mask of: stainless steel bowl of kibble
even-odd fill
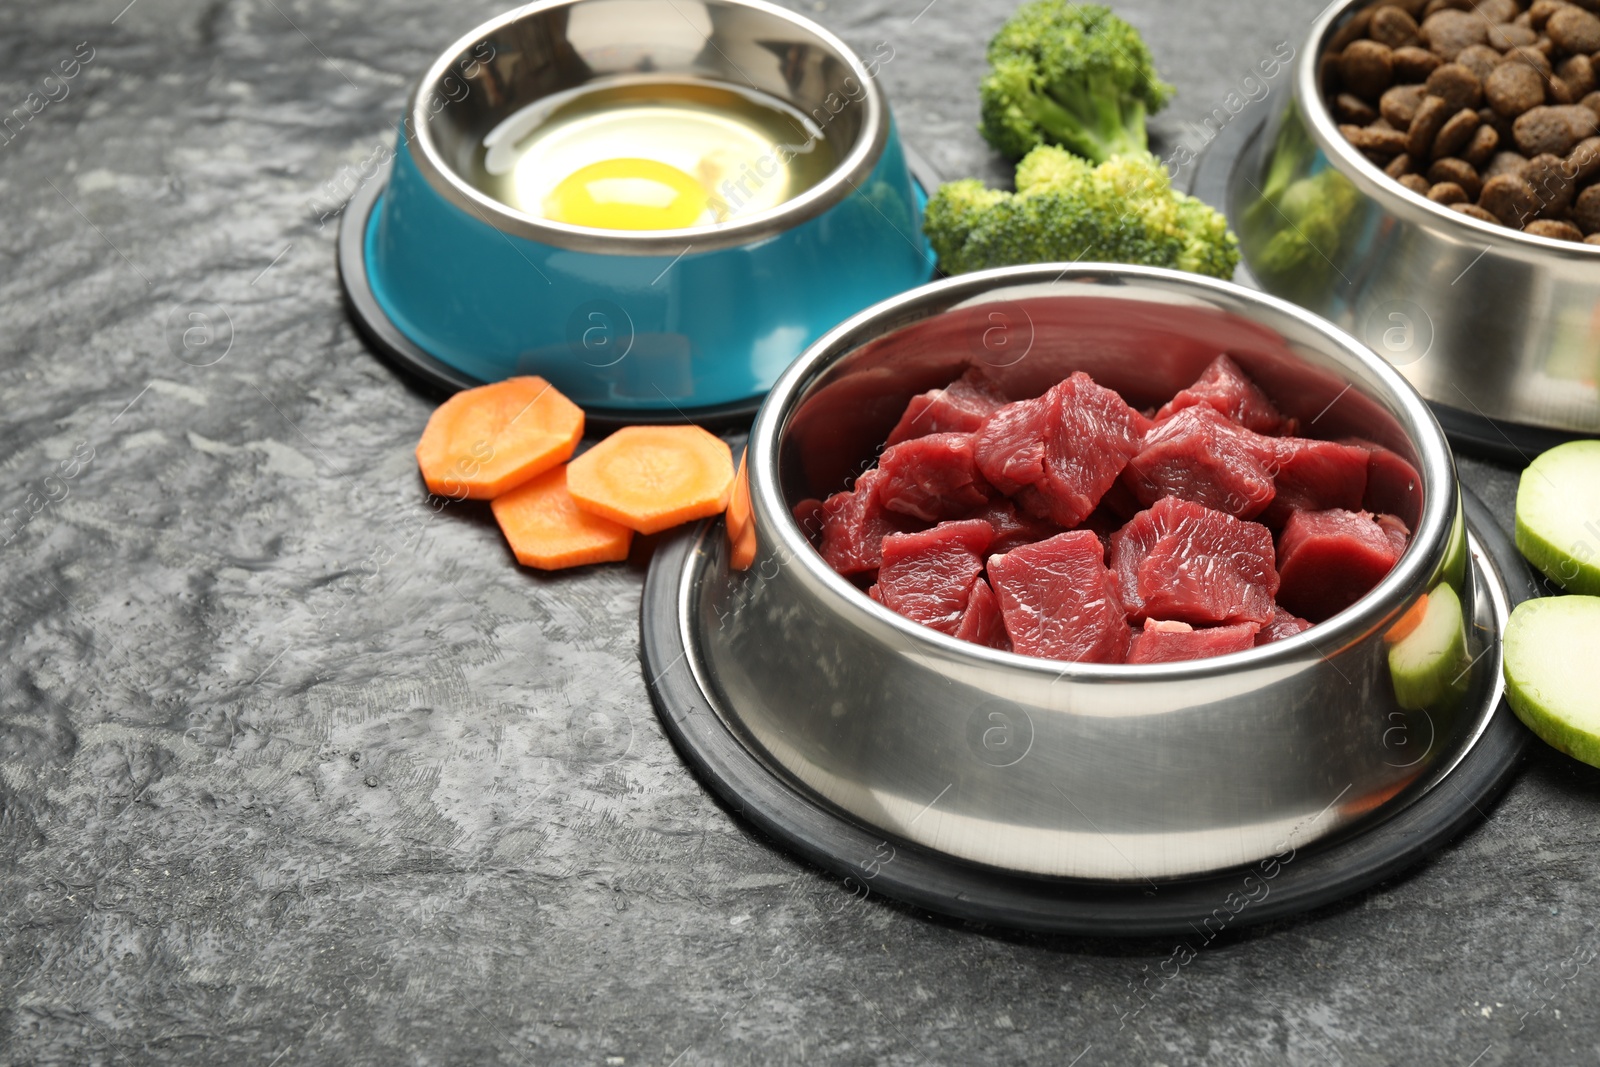
[[[1230,211],[1249,270],[1266,290],[1297,302],[1352,331],[1390,361],[1431,401],[1460,411],[1468,421],[1495,420],[1478,437],[1502,440],[1497,424],[1570,434],[1600,433],[1600,97],[1594,55],[1600,51],[1600,16],[1582,6],[1549,0],[1482,0],[1474,6],[1413,0],[1335,3],[1318,18],[1297,63],[1292,93],[1271,117],[1231,177]]]
[[[671,576],[646,586],[646,670],[653,680],[682,676],[735,739],[769,769],[859,826],[969,864],[1038,876],[1137,882],[1218,871],[1320,840],[1422,797],[1471,751],[1499,703],[1498,638],[1507,596],[1494,571],[1479,566],[1447,442],[1428,408],[1392,367],[1347,334],[1291,304],[1233,284],[1155,268],[1050,265],[989,270],[928,285],[873,307],[820,339],[780,379],[756,418],[746,457],[749,510],[688,536]],[[697,712],[667,700],[662,715],[676,735]],[[671,603],[672,619],[651,623],[652,599]]]

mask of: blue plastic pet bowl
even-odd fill
[[[440,386],[458,388],[525,374],[540,374],[595,416],[668,422],[751,410],[791,361],[825,331],[863,308],[930,279],[934,261],[920,226],[925,194],[913,180],[885,99],[869,66],[820,26],[760,0],[556,0],[524,7],[478,27],[439,56],[412,95],[387,181],[354,198],[341,225],[341,271],[355,316],[381,349]],[[776,207],[720,224],[669,230],[601,230],[558,223],[515,210],[465,181],[490,129],[537,101],[584,86],[692,77],[755,88],[798,109],[835,145],[839,161],[822,182]]]

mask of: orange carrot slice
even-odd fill
[[[579,508],[648,535],[681,523],[721,513],[727,506],[734,473],[728,444],[697,426],[638,426],[622,428],[570,463],[568,467],[568,489]]]
[[[738,469],[730,494],[725,516],[725,525],[730,547],[729,564],[731,568],[740,571],[748,569],[754,561],[758,546],[752,518],[749,492],[746,451],[741,457]]]
[[[1384,635],[1384,639],[1387,643],[1394,644],[1402,640],[1419,626],[1426,615],[1429,597],[1425,593],[1396,621]]]
[[[729,565],[731,569],[742,571],[748,569],[753,563],[757,554],[758,545],[756,531],[753,523],[747,523],[737,539],[730,546]]]
[[[489,506],[520,564],[546,570],[559,569],[593,563],[626,560],[633,534],[628,528],[578,509],[567,489],[565,467],[554,468],[495,498]]]
[[[725,523],[730,542],[735,544],[751,521],[751,508],[746,463],[747,453],[743,453],[741,457],[729,499],[725,515]]]
[[[569,459],[582,435],[585,420],[582,410],[538,376],[512,378],[457,393],[433,412],[415,451],[428,491],[455,499],[491,499]]]

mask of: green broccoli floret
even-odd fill
[[[1032,149],[1016,166],[1016,194],[988,188],[974,178],[945,184],[931,198],[923,225],[945,273],[956,274],[1005,265],[1044,262],[1116,262],[1168,267],[1230,279],[1239,258],[1237,242],[1222,215],[1200,201],[1173,190],[1166,169],[1150,154],[1118,156],[1096,167],[1055,146]]]
[[[1157,78],[1151,53],[1138,32],[1103,6],[1060,0],[1035,0],[1020,7],[991,40],[987,54],[991,69],[980,84],[982,134],[996,148],[1014,159],[1042,144],[1057,144],[1097,163],[1120,153],[1141,153],[1147,150],[1146,116],[1167,104],[1175,89]]]
[[[1241,257],[1237,238],[1229,230],[1225,216],[1197,198],[1175,193],[1178,226],[1184,236],[1184,247],[1175,265],[1177,269],[1230,280]]]

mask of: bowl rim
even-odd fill
[[[1296,68],[1294,97],[1304,123],[1320,150],[1337,169],[1356,182],[1363,193],[1379,201],[1389,212],[1406,221],[1426,222],[1430,217],[1490,240],[1491,248],[1496,244],[1543,253],[1559,253],[1582,260],[1600,258],[1600,246],[1541,236],[1456,212],[1402,186],[1354,147],[1339,131],[1321,91],[1318,69],[1335,25],[1350,9],[1372,4],[1374,0],[1335,0],[1314,20]]]
[[[747,462],[754,513],[772,515],[780,561],[804,568],[843,618],[855,618],[864,630],[890,628],[906,641],[929,644],[941,654],[981,668],[1010,670],[1060,681],[1136,682],[1206,677],[1297,663],[1311,650],[1327,661],[1370,636],[1384,621],[1399,614],[1412,598],[1396,599],[1402,589],[1419,589],[1437,573],[1459,512],[1459,489],[1452,453],[1436,418],[1416,390],[1390,365],[1347,332],[1295,304],[1238,284],[1166,268],[1082,262],[994,268],[928,283],[867,308],[819,338],[778,379],[758,413],[749,438]],[[931,629],[891,612],[831,568],[799,528],[780,492],[777,468],[778,443],[798,404],[825,371],[863,345],[998,290],[1044,282],[1068,295],[1094,295],[1101,286],[1081,284],[1081,280],[1104,281],[1107,277],[1195,289],[1246,304],[1258,304],[1319,334],[1335,349],[1364,366],[1389,392],[1379,400],[1397,409],[1397,420],[1417,450],[1425,497],[1422,514],[1407,549],[1388,574],[1353,606],[1295,636],[1243,651],[1197,660],[1157,664],[1101,664],[1052,660],[988,648]]]
[[[522,212],[469,185],[443,157],[431,134],[428,95],[448,75],[454,75],[456,60],[482,40],[518,22],[563,7],[571,7],[600,0],[536,0],[478,24],[439,53],[412,89],[406,109],[414,160],[434,190],[455,205],[502,232],[550,246],[588,253],[680,257],[693,249],[704,252],[752,243],[785,231],[820,215],[858,190],[880,161],[889,137],[888,105],[876,78],[852,49],[826,28],[798,14],[762,0],[696,0],[705,5],[751,9],[788,23],[813,36],[840,57],[864,90],[857,104],[866,108],[861,132],[848,154],[820,182],[776,206],[734,222],[687,228],[651,230],[607,230],[560,223]],[[675,9],[672,0],[660,0]]]

